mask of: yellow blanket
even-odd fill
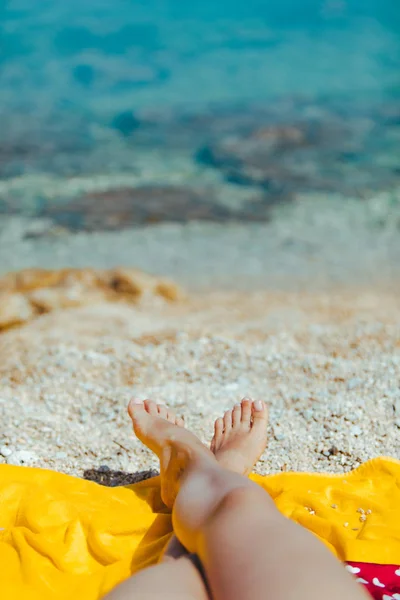
[[[97,484],[51,471],[2,465],[0,469],[0,535],[1,597],[10,600],[84,599],[91,600],[100,598],[117,584],[140,569],[157,561],[171,534],[171,518],[160,499],[158,477],[128,487],[106,488]],[[282,513],[311,530],[342,560],[400,565],[400,462],[389,458],[378,458],[345,475],[331,475],[284,473],[271,476],[253,476],[254,480],[270,493]]]

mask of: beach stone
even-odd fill
[[[358,387],[362,384],[362,380],[359,378],[351,378],[347,383],[347,389],[350,391]]]
[[[59,309],[95,304],[95,303],[105,299],[105,294],[101,290],[91,289],[81,285],[69,286],[65,285],[57,288],[45,288],[36,290],[30,293],[28,297],[31,303],[40,313],[44,313]]]
[[[3,457],[7,458],[8,457],[12,454],[13,450],[7,446],[3,446],[1,447],[0,448],[0,453]]]
[[[25,292],[40,288],[58,285],[62,279],[64,271],[62,270],[32,269],[26,269],[17,272],[13,272],[6,275],[0,279],[0,289],[12,291]]]
[[[14,452],[6,458],[7,465],[8,464],[19,466],[29,465],[38,461],[39,457],[33,452],[25,450],[19,450]]]
[[[313,419],[314,413],[313,409],[309,408],[311,409],[308,409],[304,410],[303,415],[303,416],[306,421],[310,421]]]
[[[100,465],[99,469],[97,470],[101,473],[106,473],[110,471],[110,467],[106,465]]]
[[[35,312],[27,298],[23,294],[6,292],[0,292],[0,331],[15,326],[20,325],[30,320],[34,316]]]
[[[60,451],[55,454],[55,458],[60,460],[68,458],[68,456],[66,452]]]
[[[352,435],[356,436],[357,437],[361,435],[362,433],[362,428],[357,425],[353,425],[355,426],[352,426],[350,431]]]
[[[157,296],[160,296],[170,301],[177,301],[183,297],[182,290],[174,283],[166,279],[158,279],[137,269],[131,268],[118,268],[109,271],[109,284],[111,288],[121,295],[136,299],[140,298],[145,293],[150,292]]]
[[[155,277],[137,269],[131,268],[118,268],[107,270],[88,269],[60,269],[56,270],[34,269],[28,269],[15,273],[11,272],[0,279],[0,331],[16,326],[20,326],[41,314],[61,309],[92,305],[103,302],[116,302],[121,300],[128,303],[136,303],[145,295],[147,299],[153,296],[169,302],[176,302],[186,298],[183,290],[173,282],[167,279]]]

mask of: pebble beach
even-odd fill
[[[212,225],[161,226],[115,233],[77,234],[55,240],[19,239],[12,254],[2,254],[2,272],[38,265],[54,269],[55,256],[61,265],[104,267],[104,254],[95,249],[102,247],[110,251],[109,262],[144,268],[150,259],[160,275],[167,275],[182,291],[172,299],[145,294],[133,304],[101,299],[86,305],[58,308],[0,334],[0,409],[1,417],[0,462],[48,468],[112,485],[140,480],[157,472],[157,461],[133,436],[125,408],[131,397],[152,398],[168,404],[184,417],[187,426],[209,444],[214,420],[243,396],[265,399],[270,409],[269,446],[255,470],[261,474],[290,470],[329,472],[345,472],[378,455],[400,456],[400,394],[398,383],[400,364],[400,309],[398,301],[398,236],[392,201],[389,218],[382,224],[386,204],[382,195],[363,204],[356,230],[344,213],[323,202],[310,221],[309,200],[299,200],[296,210],[277,212],[273,224],[220,230]],[[23,222],[3,229],[2,248],[10,244],[10,231],[24,231]],[[348,254],[338,251],[337,231],[348,246]],[[210,250],[223,240],[224,254],[218,255]],[[303,238],[296,241],[296,225],[300,224]],[[228,269],[227,249],[232,248],[232,263]],[[289,234],[295,241],[287,245]],[[297,254],[291,249],[297,241]],[[163,242],[168,251],[161,253]],[[379,213],[379,225],[373,223]]]

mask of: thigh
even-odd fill
[[[116,588],[107,596],[107,600],[209,600],[205,585],[201,576],[198,570],[189,557],[185,556],[178,559],[172,559],[158,564],[143,570],[121,584]]]
[[[322,600],[337,600],[343,598],[347,600],[366,600],[367,594],[351,577],[340,563],[317,539],[314,535],[280,515],[269,497],[243,489],[226,498],[203,529],[199,550],[214,600]]]

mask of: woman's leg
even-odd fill
[[[195,561],[174,536],[159,564],[146,568],[122,583],[107,596],[107,600],[209,600],[205,583]],[[151,402],[145,402],[150,414],[161,418],[174,425],[180,427],[184,425],[183,420],[177,417],[173,411],[163,405],[157,405]]]
[[[174,531],[185,547],[200,556],[214,600],[322,600],[336,600],[342,597],[348,600],[365,600],[366,595],[339,563],[313,535],[286,519],[277,511],[273,502],[264,490],[241,475],[220,466],[212,452],[207,450],[195,436],[148,412],[143,403],[131,402],[129,409],[137,436],[160,457],[162,494],[165,503],[173,509]],[[253,446],[252,440],[261,439],[261,430],[265,431],[267,423],[267,410],[263,403],[252,403],[250,424],[243,416],[249,406],[242,402],[239,424],[235,428],[234,420],[238,421],[239,412],[236,408],[224,417],[223,429],[217,425],[214,446],[225,452],[226,466],[232,461],[231,466]]]
[[[189,555],[187,555],[167,562],[163,562],[143,570],[124,582],[116,588],[107,596],[107,600],[209,600],[207,590],[202,578],[197,568]]]

